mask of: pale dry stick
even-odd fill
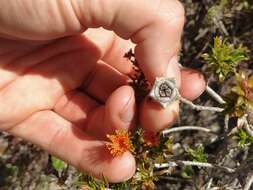
[[[204,52],[205,50],[206,52],[206,50],[209,46],[210,42],[208,41],[206,41],[205,45],[203,47],[195,57],[194,60],[196,60],[200,58]]]
[[[248,134],[253,138],[253,126],[248,124],[248,122],[244,127]]]
[[[206,89],[205,89],[208,94],[215,100],[219,103],[222,104],[226,104],[225,100],[217,93],[213,90],[210,86],[206,85]]]
[[[233,128],[227,135],[228,136],[234,135],[234,134],[238,132],[238,127],[237,126]]]
[[[224,131],[227,132],[228,132],[229,126],[229,121],[230,117],[229,114],[226,114],[224,120]]]
[[[194,39],[195,43],[196,42],[200,39],[206,36],[206,35],[209,31],[209,28],[203,28],[205,29],[200,29],[198,34]],[[210,43],[209,41],[208,43]]]
[[[224,111],[224,109],[219,107],[214,107],[204,106],[196,105],[190,101],[184,98],[179,94],[178,94],[180,101],[190,106],[192,109],[200,111],[207,111],[220,112]]]
[[[206,186],[206,190],[210,190],[213,182],[213,178],[210,178],[210,179],[205,186]],[[203,186],[203,188],[204,188],[204,187]]]
[[[237,149],[238,149],[237,145],[236,147],[231,147],[228,151],[228,152],[229,153],[223,152],[224,153],[220,155],[222,157],[218,160],[220,160],[219,163],[220,165],[221,163],[221,165],[225,163],[228,158],[232,159],[233,157],[234,159],[234,155]],[[225,153],[225,156],[224,154]]]
[[[249,177],[249,179],[246,183],[243,189],[244,190],[250,190],[252,186],[252,188],[253,188],[252,184],[253,186],[253,173],[251,173]]]
[[[195,126],[179,126],[181,127],[176,127],[168,129],[163,130],[162,133],[164,135],[166,135],[170,133],[182,131],[187,130],[194,130],[201,131],[209,133],[215,133],[211,130],[203,127]]]
[[[223,33],[227,36],[229,35],[224,24],[223,23],[223,22],[214,17],[213,19],[212,19],[215,25],[219,28],[220,28]]]
[[[237,124],[238,127],[243,127],[252,138],[253,136],[253,126],[249,124],[248,119],[247,121],[248,116],[249,115],[245,114],[240,118],[238,119]]]
[[[219,24],[222,30],[226,36],[229,36],[229,34],[223,22],[222,22],[220,19]]]
[[[155,168],[160,169],[164,168],[180,166],[180,165],[191,166],[195,166],[209,168],[216,168],[224,171],[230,173],[234,173],[235,171],[234,169],[226,167],[213,164],[201,162],[189,161],[173,161],[175,162],[171,162],[159,164],[155,164]]]
[[[242,189],[242,187],[240,182],[237,177],[236,179],[234,179],[232,183],[229,184],[229,187],[231,187],[231,190],[240,189]],[[226,186],[225,188],[227,188]]]

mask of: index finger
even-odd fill
[[[184,20],[184,10],[181,4],[178,0],[126,0],[122,1],[116,0],[63,0],[51,1],[37,0],[39,1],[28,0],[23,3],[18,3],[5,0],[0,2],[0,35],[6,37],[10,36],[15,39],[37,40],[48,40],[75,34],[82,32],[88,28],[97,28],[102,27],[106,29],[111,30],[124,39],[130,39],[137,45],[135,49],[136,56],[140,66],[144,72],[147,78],[150,82],[154,81],[155,77],[161,76],[165,76],[168,63],[172,57],[176,55],[180,46],[180,41]],[[172,68],[168,75],[171,77],[178,77],[179,73],[179,69]]]
[[[166,71],[168,67],[168,64],[172,57],[177,55],[180,44],[181,35],[184,22],[184,10],[180,2],[176,0],[142,0],[138,1],[132,0],[123,0],[125,1],[111,0],[107,1],[101,0],[80,0],[78,1],[73,1],[72,5],[78,18],[82,25],[88,28],[93,27],[103,27],[110,30],[113,30],[116,34],[125,39],[130,39],[137,44],[135,51],[136,57],[141,68],[150,82],[154,81],[156,76],[167,76]],[[173,66],[174,71],[169,71],[169,77],[173,77],[178,78],[179,70]]]

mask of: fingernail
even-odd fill
[[[130,95],[128,100],[126,104],[122,110],[121,114],[120,115],[121,120],[126,123],[130,123],[132,122],[134,118],[135,110],[134,101],[132,99],[134,98],[134,94],[133,91],[131,95]]]

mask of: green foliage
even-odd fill
[[[184,178],[188,179],[192,178],[192,177],[195,173],[192,167],[193,166],[184,166],[181,171],[181,176]]]
[[[204,147],[202,145],[198,145],[195,149],[187,148],[186,151],[187,155],[194,161],[199,162],[207,162],[208,155],[204,152]]]
[[[250,4],[249,0],[241,0],[237,1],[225,0],[219,0],[208,9],[204,22],[212,27],[214,27],[215,26],[220,28],[221,26],[220,27],[221,22],[227,24],[231,24],[233,16],[237,16],[235,15],[242,12],[242,11],[250,9]]]
[[[53,168],[59,173],[60,173],[65,169],[67,168],[67,164],[63,161],[53,156],[51,158]]]
[[[253,87],[253,76],[248,77],[244,72],[239,72],[241,73],[236,75],[236,79],[237,85],[231,90],[233,91],[237,94],[244,97],[249,100],[253,101],[253,97],[249,96],[251,95],[250,92],[252,91]]]
[[[85,182],[82,187],[82,189],[95,190],[105,190],[109,185],[106,180],[99,180],[92,177],[93,176],[86,175],[84,181],[85,179]]]
[[[230,114],[228,115],[239,117],[243,116],[246,110],[246,106],[247,107],[245,103],[244,98],[243,98],[239,96],[234,93],[228,93],[230,94],[226,95],[225,99],[227,103],[225,109],[225,113]]]
[[[154,168],[151,161],[146,160],[146,163],[139,163],[137,169],[137,171],[132,180],[132,188],[134,189],[138,189],[138,187],[141,187],[145,189],[153,189],[155,188],[154,181],[158,180],[157,176],[154,173]]]
[[[223,41],[221,37],[215,37],[214,40],[214,45],[212,49],[210,54],[208,53],[203,54],[202,56],[207,63],[208,63],[211,70],[219,80],[219,81],[223,81],[229,76],[232,74],[236,73],[236,70],[239,63],[243,61],[248,60],[247,51],[247,49],[241,45],[237,47],[234,46],[234,44],[231,44],[224,40]]]
[[[220,0],[218,4],[214,4],[213,6],[209,8],[206,16],[205,21],[209,24],[213,24],[213,19],[220,20],[222,19],[224,10],[225,8],[228,4],[228,0]]]
[[[155,186],[154,181],[158,180],[158,178],[154,172],[154,168],[152,162],[153,161],[149,161],[145,160],[147,161],[146,163],[142,162],[138,163],[137,170],[135,174],[129,181],[118,183],[113,184],[109,184],[105,178],[103,180],[99,180],[88,175],[84,175],[80,177],[79,183],[77,185],[78,189],[79,188],[90,190],[104,190],[108,188],[115,190],[130,190],[147,189],[151,189],[149,190],[155,189]]]
[[[172,136],[168,138],[164,138],[162,134],[161,137],[160,142],[161,140],[160,146],[163,146],[163,149],[167,151],[165,152],[168,154],[170,154],[168,153],[173,154],[173,138]]]
[[[5,166],[0,166],[0,188],[2,184],[7,184],[11,183],[11,179],[13,175],[14,176],[17,175],[19,170],[18,166],[11,164],[7,163],[9,164],[3,165]],[[5,177],[2,177],[3,176]]]
[[[226,110],[231,114],[237,117],[240,117],[247,113],[251,110],[253,110],[253,76],[248,77],[244,72],[240,72],[236,74],[236,83],[233,87],[232,85],[231,91],[227,96],[227,106]]]
[[[235,135],[234,137],[237,142],[239,146],[239,147],[243,148],[253,143],[253,137],[252,137],[243,129],[238,129],[238,130]]]
[[[130,184],[127,180],[126,182],[124,182],[113,184],[109,187],[112,189],[115,190],[131,190],[132,189]]]

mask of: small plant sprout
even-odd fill
[[[253,76],[247,77],[245,73],[243,72],[236,74],[236,78],[237,84],[232,88],[232,92],[233,92],[238,95],[237,101],[237,105],[242,107],[243,109],[241,110],[246,111],[253,110]]]
[[[220,37],[215,37],[214,40],[214,46],[213,46],[210,54],[206,53],[201,56],[205,59],[204,60],[209,64],[210,69],[219,80],[219,81],[223,81],[230,76],[232,75],[230,74],[235,74],[237,70],[237,68],[240,62],[248,60],[247,52],[248,52],[247,48],[246,48],[241,45],[238,46],[240,47],[235,47],[234,45],[229,43],[225,40],[224,40]]]
[[[225,98],[226,98],[228,103],[226,106],[226,111],[230,113],[232,115],[236,117],[242,117],[246,113],[249,117],[249,121],[250,121],[252,117],[253,105],[253,76],[247,76],[244,72],[240,71],[241,72],[237,73],[235,78],[236,82],[237,83],[232,86],[230,93],[227,94]]]
[[[53,168],[59,172],[60,173],[65,169],[68,167],[67,163],[66,163],[63,161],[53,156],[51,157],[52,163]]]
[[[207,162],[208,155],[204,152],[204,148],[203,145],[199,145],[195,148],[196,149],[186,148],[186,152],[189,157],[194,161],[199,162]]]
[[[241,148],[246,148],[244,147],[248,146],[253,143],[253,137],[250,136],[245,129],[238,129],[234,136],[234,137],[238,144]]]

